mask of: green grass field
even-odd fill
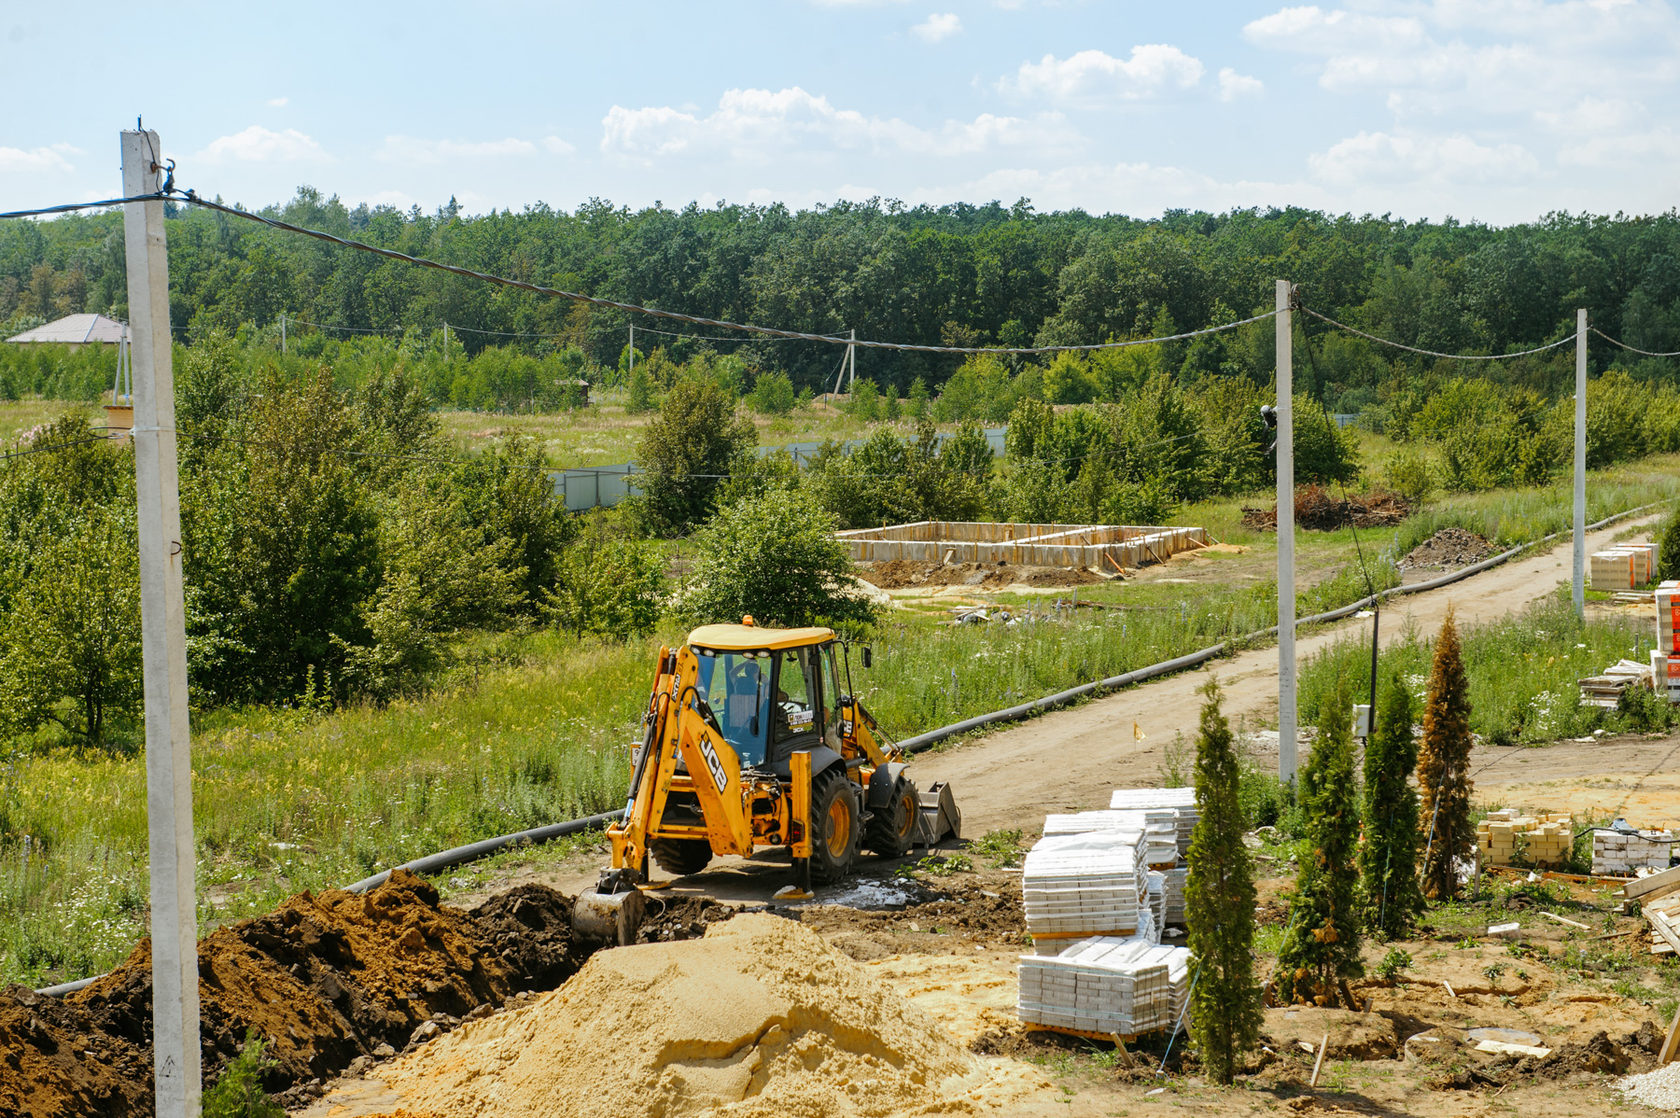
[[[450,846],[620,805],[656,641],[628,645],[594,644],[545,632],[484,639],[438,689],[418,700],[325,713],[266,709],[198,712],[193,726],[201,926],[266,910],[289,893],[344,884],[391,865]],[[1020,597],[1015,605],[1040,616],[1013,626],[950,627],[934,623],[936,612],[895,611],[877,628],[873,670],[853,664],[857,686],[891,733],[901,736],[1151,663],[1267,626],[1274,620],[1273,537],[1241,527],[1242,505],[1270,503],[1259,495],[1182,509],[1176,522],[1202,525],[1247,552],[1210,556],[1195,584],[1148,578],[1084,589],[1121,609],[1053,612],[1044,598]],[[99,972],[119,962],[144,932],[147,905],[143,758],[129,753],[23,752],[14,743],[0,765],[0,909],[0,978],[38,985]],[[1396,530],[1359,534],[1373,577],[1392,579],[1391,560],[1430,528],[1461,522],[1509,543],[1560,527],[1569,519],[1563,489],[1445,498]],[[1302,611],[1337,604],[1365,593],[1350,531],[1301,534]],[[1680,494],[1673,456],[1593,476],[1593,515]],[[1563,645],[1564,661],[1513,676],[1506,698],[1477,708],[1504,718],[1581,666]],[[1636,641],[1610,629],[1570,640],[1561,627],[1555,641],[1588,644],[1587,664]],[[0,407],[0,430],[24,430],[57,409],[37,402]],[[1515,629],[1490,639],[1491,647],[1531,640]],[[1307,666],[1303,698],[1329,668]],[[1419,648],[1410,645],[1399,654],[1412,672]]]

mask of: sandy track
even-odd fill
[[[1233,723],[1245,718],[1251,726],[1275,725],[1277,713],[1277,652],[1275,646],[1243,653],[1078,706],[1058,711],[935,754],[920,756],[912,766],[922,787],[936,780],[951,781],[964,814],[964,832],[972,837],[1003,826],[1036,830],[1047,812],[1106,807],[1110,789],[1122,785],[1145,786],[1159,783],[1164,752],[1181,732],[1187,744],[1194,739],[1202,697],[1196,693],[1210,678],[1218,678],[1224,693],[1224,711]],[[1450,607],[1462,626],[1502,618],[1568,582],[1572,543],[1566,539],[1553,548],[1515,560],[1449,586],[1396,599],[1384,611],[1380,635],[1385,646],[1403,637],[1408,625],[1428,634],[1438,629]],[[1298,663],[1351,632],[1368,632],[1369,620],[1346,619],[1297,638]],[[1587,536],[1587,552],[1599,549],[1630,527],[1655,521],[1654,517],[1619,523]],[[1145,738],[1134,738],[1134,722]]]

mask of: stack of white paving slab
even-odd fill
[[[1111,795],[1110,808],[1116,810],[1148,811],[1154,809],[1176,809],[1177,846],[1180,862],[1187,856],[1192,834],[1198,817],[1194,787],[1175,788],[1115,789]]]
[[[1188,949],[1158,946],[1136,938],[1093,937],[1079,941],[1057,956],[1028,955],[1020,958],[1018,1014],[1023,1022],[1079,1033],[1130,1037],[1175,1026],[1187,997]]]
[[[1149,907],[1153,918],[1154,941],[1158,943],[1166,927],[1166,875],[1164,871],[1150,870],[1147,874],[1147,883]]]
[[[1140,928],[1140,916],[1147,910],[1146,851],[1143,830],[1108,830],[1045,836],[1024,858],[1022,884],[1027,929],[1035,938],[1068,939],[1097,934],[1132,934]]]
[[[1187,866],[1182,864],[1164,872],[1164,926],[1187,927],[1185,908],[1185,889],[1187,877]]]
[[[1092,811],[1064,814],[1051,814],[1046,817],[1043,832],[1045,836],[1124,830],[1143,830],[1145,844],[1145,864],[1156,869],[1175,866],[1179,862],[1177,808],[1154,809]]]

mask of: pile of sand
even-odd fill
[[[1008,1084],[955,1044],[938,1025],[809,929],[774,915],[753,913],[710,928],[701,940],[623,948],[597,954],[563,987],[513,1012],[470,1023],[391,1064],[380,1076],[412,1109],[451,1118],[544,1118],[557,1113],[591,1116],[719,1114],[733,1116],[883,1118],[888,1115],[975,1113],[1039,1087],[1018,1075]]]

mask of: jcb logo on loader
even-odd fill
[[[724,793],[728,783],[726,772],[710,741],[702,737],[699,744],[703,756],[719,793]]]

